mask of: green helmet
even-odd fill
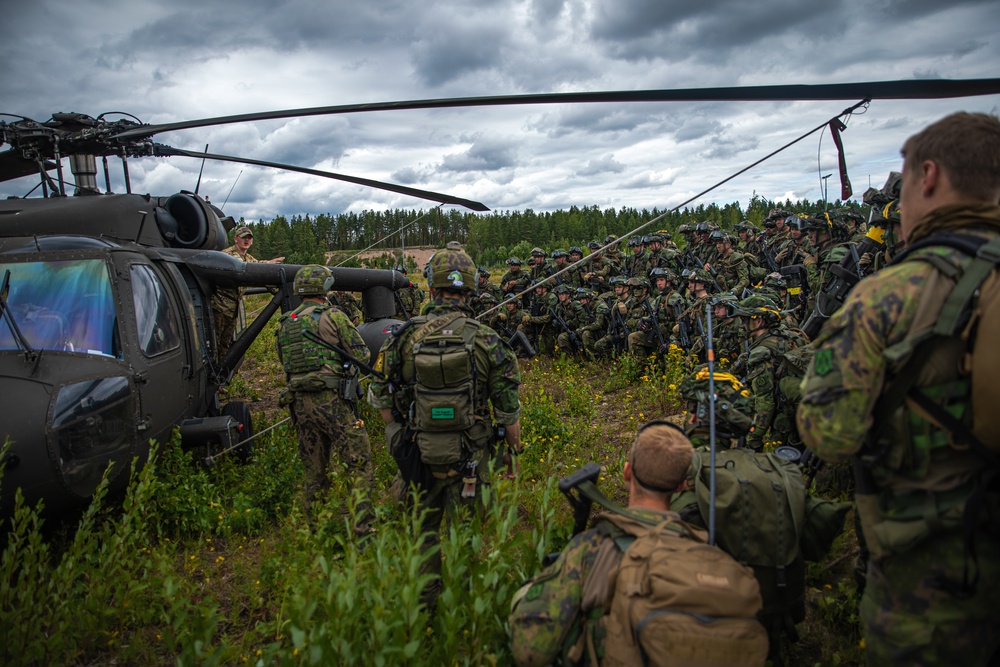
[[[325,266],[315,265],[308,265],[301,268],[296,274],[294,280],[294,286],[295,294],[299,296],[325,296],[332,288],[334,283],[334,279],[330,271]]]
[[[750,296],[739,302],[739,310],[737,314],[746,317],[756,317],[772,323],[777,322],[781,319],[781,310],[769,297],[759,293]]]
[[[457,241],[450,241],[445,248],[436,252],[428,261],[426,272],[429,287],[435,289],[441,288],[475,292],[477,288],[477,267],[471,258]]]

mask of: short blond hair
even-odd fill
[[[659,420],[640,427],[631,449],[629,459],[633,477],[643,492],[664,493],[672,493],[686,479],[693,454],[693,447],[689,439],[677,425]]]

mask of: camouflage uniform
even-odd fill
[[[523,270],[520,266],[519,260],[516,265],[518,269],[516,272],[512,270],[508,270],[501,279],[500,284],[501,290],[505,293],[512,293],[519,294],[528,288],[531,282],[531,278],[528,272]],[[508,260],[508,265],[511,265],[511,260]]]
[[[424,572],[440,575],[442,562],[438,546],[440,529],[445,516],[454,517],[460,508],[475,510],[481,506],[484,484],[489,484],[489,464],[497,455],[493,443],[492,423],[514,424],[519,422],[520,412],[518,389],[520,382],[519,366],[513,350],[492,329],[472,319],[472,310],[461,298],[445,293],[449,281],[459,287],[475,285],[475,265],[457,244],[449,243],[446,251],[438,251],[428,263],[433,277],[430,283],[435,297],[411,325],[399,330],[384,343],[376,362],[376,369],[384,373],[384,379],[374,378],[370,386],[368,400],[375,409],[392,411],[392,420],[386,424],[386,442],[390,452],[397,452],[408,433],[413,434],[415,429],[411,409],[417,402],[414,389],[416,380],[414,343],[421,341],[436,321],[466,332],[468,327],[476,327],[472,339],[474,367],[473,377],[475,425],[462,433],[463,447],[468,449],[467,459],[454,464],[425,464],[433,476],[433,485],[420,497],[421,509],[427,511],[423,527],[425,534],[423,552],[433,552],[423,568]],[[423,602],[433,604],[441,588],[440,578],[436,577],[424,591]],[[471,498],[463,496],[464,477],[468,477],[471,469],[474,480]]]
[[[596,655],[604,655],[600,622],[603,615],[601,607],[583,610],[583,592],[589,575],[604,544],[612,539],[609,534],[613,527],[606,521],[599,521],[594,527],[573,537],[555,562],[526,584],[517,595],[509,618],[512,651],[517,665],[580,664],[589,652],[577,643],[583,638],[584,623],[592,624],[594,630]],[[661,521],[667,519],[680,520],[675,512],[661,512],[656,510],[632,508],[632,512]],[[616,549],[613,557],[620,560],[622,553]]]
[[[544,295],[534,294],[530,312],[527,316],[523,317],[518,329],[524,333],[532,343],[540,354],[553,356],[558,330],[549,311],[557,306],[558,300],[553,291],[547,290]]]
[[[345,360],[338,354],[306,339],[302,334],[311,328],[306,323],[308,317],[315,324],[314,331],[323,341],[341,348],[355,357],[363,359],[368,356],[368,348],[345,314],[334,307],[305,300],[297,310],[282,316],[277,334],[277,351],[286,371],[288,387],[278,401],[288,407],[291,419],[298,432],[299,454],[305,468],[305,501],[308,508],[318,494],[330,487],[330,474],[336,457],[365,492],[365,499],[359,508],[358,530],[366,532],[371,522],[370,493],[373,483],[370,442],[363,421],[357,417],[357,394],[344,395],[345,387],[356,388],[349,380],[357,377],[358,369],[344,370]]]
[[[421,306],[425,298],[424,292],[415,284],[411,282],[409,286],[401,288],[397,292],[398,297],[396,318],[404,320],[415,316],[420,312]]]
[[[857,488],[858,513],[872,557],[860,610],[865,629],[868,664],[987,664],[1000,645],[1000,627],[994,607],[1000,594],[1000,529],[996,508],[1000,502],[995,491],[985,491],[978,523],[964,536],[969,505],[976,489],[982,489],[991,467],[969,448],[950,446],[952,435],[923,416],[908,399],[891,414],[876,414],[875,407],[911,355],[890,364],[885,353],[927,324],[916,326],[918,320],[936,321],[943,302],[930,303],[921,295],[938,293],[945,277],[930,261],[967,268],[972,258],[956,250],[939,246],[916,251],[912,257],[936,256],[935,260],[905,261],[861,281],[849,294],[844,305],[827,322],[815,342],[816,353],[803,382],[803,397],[798,416],[799,429],[808,446],[825,460],[836,461],[855,456],[856,467],[873,488]],[[959,360],[966,346],[945,337],[925,363],[915,385],[938,405],[945,399],[949,413],[968,415],[971,397],[954,389],[963,382]],[[968,204],[937,207],[913,227],[910,245],[938,230],[995,238],[1000,232],[1000,207],[990,204]],[[974,572],[979,581],[971,591],[962,582]],[[975,544],[974,556],[967,540]]]
[[[333,291],[328,296],[329,302],[343,312],[349,319],[353,325],[357,326],[361,323],[362,317],[362,305],[352,292],[338,291]]]
[[[239,307],[246,290],[245,286],[234,289],[217,289],[212,298],[211,305],[214,316],[218,356],[220,360],[226,353],[231,345],[235,331],[239,312]],[[240,254],[236,245],[226,248],[222,252],[248,263],[255,263],[260,261],[248,253],[244,255]]]

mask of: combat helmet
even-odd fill
[[[477,268],[477,273],[482,276],[483,276],[487,279],[491,277],[491,273],[490,272],[487,268],[481,266]]]
[[[582,257],[584,254],[583,250],[580,247],[576,246],[572,246],[569,250],[569,254],[571,255],[575,253],[580,255]]]
[[[627,280],[625,284],[631,288],[649,289],[649,282],[645,278],[637,277],[632,277]]]
[[[544,250],[539,247],[534,247],[530,252],[531,257],[543,257],[543,258],[548,256]]]
[[[761,318],[770,324],[777,323],[781,318],[781,312],[779,307],[769,298],[763,294],[758,293],[750,296],[739,302],[739,309],[736,314],[743,317],[752,318]]]
[[[393,267],[393,270],[401,273],[405,275],[407,274],[407,270],[405,266],[406,265],[398,264]]]
[[[520,266],[521,262],[519,258],[515,257],[511,257],[507,259],[505,263],[509,266]]]
[[[551,253],[551,257],[554,259],[561,257],[567,257],[570,255],[564,250],[560,248],[555,250]]]
[[[739,379],[728,373],[715,372],[713,376],[715,407],[714,411],[716,428],[719,435],[724,438],[735,439],[748,434],[753,424],[753,406],[749,392],[743,386]],[[679,391],[689,410],[693,414],[702,422],[708,422],[710,414],[709,405],[711,394],[709,390],[709,374],[707,366],[703,365],[680,383]]]
[[[430,288],[435,289],[441,288],[475,292],[477,288],[477,282],[476,278],[477,268],[470,256],[465,252],[457,241],[450,241],[445,248],[436,252],[428,261],[426,276]]]
[[[334,283],[334,279],[330,271],[325,266],[315,265],[307,265],[298,270],[295,276],[293,286],[296,295],[301,297],[308,296],[325,296],[332,288]]]

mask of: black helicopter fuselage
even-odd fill
[[[0,488],[0,513],[9,513],[18,488],[30,503],[42,499],[49,510],[58,511],[86,503],[107,470],[112,492],[125,488],[132,459],[145,463],[151,440],[165,442],[176,426],[221,418],[217,391],[273,312],[292,306],[290,285],[299,266],[245,263],[220,251],[227,237],[217,217],[201,199],[187,194],[163,199],[135,195],[102,195],[86,197],[0,201],[0,279],[6,278],[7,288],[0,307],[6,311],[0,323],[0,438],[10,441]],[[225,359],[217,359],[211,297],[215,289],[245,286],[267,287],[276,292],[260,323],[235,341]],[[383,330],[394,308],[392,290],[409,283],[401,273],[340,268],[335,272],[338,288],[361,291],[370,328]]]

